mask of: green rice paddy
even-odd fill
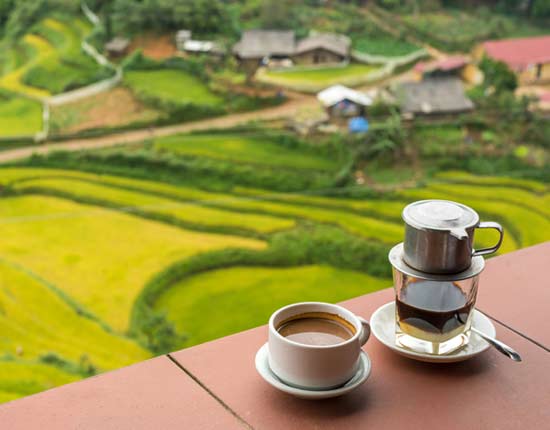
[[[145,285],[171,265],[185,264],[226,249],[241,249],[253,255],[269,250],[278,232],[312,224],[330,224],[364,239],[391,245],[402,240],[401,209],[413,199],[440,198],[457,200],[473,206],[484,219],[502,222],[506,232],[501,254],[550,239],[549,187],[544,183],[506,178],[480,177],[459,172],[440,174],[423,187],[401,190],[385,197],[357,199],[295,193],[275,193],[259,189],[236,187],[224,192],[211,192],[188,185],[175,185],[156,181],[51,168],[11,167],[0,170],[0,286],[0,401],[6,401],[82,378],[85,374],[74,371],[84,362],[101,372],[148,358],[153,354],[128,335],[129,321]],[[176,277],[151,303],[152,309],[162,313],[184,339],[180,346],[189,346],[262,324],[274,309],[294,301],[317,300],[336,302],[390,286],[391,280],[347,269],[320,264],[286,266],[267,260],[257,265],[215,263],[214,259],[200,270]],[[227,157],[257,164],[272,162],[304,169],[329,168],[324,158],[307,160],[298,150],[293,161],[289,155],[274,161],[262,152],[261,141],[246,141],[224,151]],[[476,246],[492,245],[496,237],[490,232],[481,231],[476,234]],[[203,157],[215,159],[215,143],[205,139]],[[72,368],[43,361],[53,353]]]
[[[302,151],[284,146],[265,137],[259,136],[249,136],[240,134],[198,135],[176,135],[157,139],[154,146],[157,151],[173,153],[177,155],[201,157],[231,161],[237,163],[249,163],[287,169],[302,169],[335,171],[338,167],[337,160],[319,154],[312,150],[308,151]]]
[[[156,99],[177,104],[194,104],[214,106],[221,106],[223,102],[222,98],[209,90],[209,88],[198,78],[182,70],[170,69],[162,69],[160,70],[131,70],[126,72],[124,78],[125,83],[140,97],[148,99]]]
[[[211,271],[190,277],[176,284],[160,297],[156,305],[159,310],[166,311],[169,319],[174,322],[179,332],[187,337],[184,345],[192,345],[264,324],[276,309],[299,300],[336,302],[391,286],[390,280],[374,278],[363,273],[339,269],[327,266],[301,266],[292,268],[246,267],[236,267]]]

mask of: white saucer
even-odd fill
[[[465,347],[451,353],[440,356],[416,352],[395,344],[395,302],[393,301],[380,307],[372,314],[370,322],[372,333],[379,341],[400,355],[420,361],[436,363],[447,363],[463,361],[473,357],[487,350],[491,346],[475,334],[471,334],[469,342]],[[476,309],[474,312],[472,323],[475,328],[484,333],[492,337],[496,337],[496,330],[490,319]]]
[[[268,359],[268,344],[266,343],[257,352],[255,360],[256,369],[262,378],[275,388],[279,390],[299,398],[308,399],[325,399],[340,396],[353,390],[366,381],[370,374],[371,370],[371,363],[367,354],[363,351],[361,351],[359,368],[356,374],[343,386],[335,389],[327,390],[310,390],[302,389],[287,385],[278,378],[272,371],[269,366]]]

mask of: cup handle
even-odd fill
[[[499,233],[499,239],[496,245],[492,247],[486,248],[479,250],[475,250],[472,252],[472,256],[477,256],[489,254],[496,252],[500,247],[503,240],[504,234],[503,227],[499,223],[495,222],[480,222],[476,228],[485,229],[489,228],[496,229]]]
[[[368,321],[361,317],[357,317],[361,323],[362,327],[362,329],[359,337],[360,345],[362,346],[366,343],[370,336],[371,332],[371,330],[370,325]]]

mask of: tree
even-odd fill
[[[201,0],[145,0],[138,2],[131,0],[113,0],[112,12],[113,20],[121,29],[129,32],[146,30],[165,31],[172,31],[180,29],[190,29],[196,33],[203,34],[223,32],[230,23],[225,3],[219,1]]]
[[[295,9],[293,8],[295,4],[294,0],[263,0],[260,12],[260,19],[263,27],[267,29],[292,29],[295,22]]]
[[[47,10],[46,4],[46,0],[37,0],[35,1],[22,1],[14,3],[15,7],[11,11],[7,20],[5,34],[8,40],[13,42],[27,31],[34,23],[40,19]]]
[[[147,313],[145,319],[141,323],[140,333],[143,337],[143,339],[149,349],[156,354],[166,353],[180,346],[185,337],[177,334],[177,333],[173,325],[168,321],[163,313],[156,312],[151,310],[151,311]]]
[[[518,87],[517,78],[514,72],[503,62],[493,60],[485,56],[478,66],[484,74],[484,78],[483,87],[488,88],[493,87],[495,92],[509,91],[513,91]]]

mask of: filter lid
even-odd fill
[[[481,256],[477,256],[473,257],[469,268],[459,273],[445,274],[433,274],[417,270],[409,266],[403,259],[404,251],[403,243],[400,243],[392,248],[389,254],[389,258],[390,262],[395,269],[409,276],[420,279],[438,281],[457,281],[472,278],[480,274],[485,269],[485,259]]]
[[[476,225],[479,221],[479,215],[472,209],[465,205],[451,201],[445,200],[422,200],[410,204],[403,209],[402,216],[405,222],[411,226],[420,229],[445,230],[465,229]]]

